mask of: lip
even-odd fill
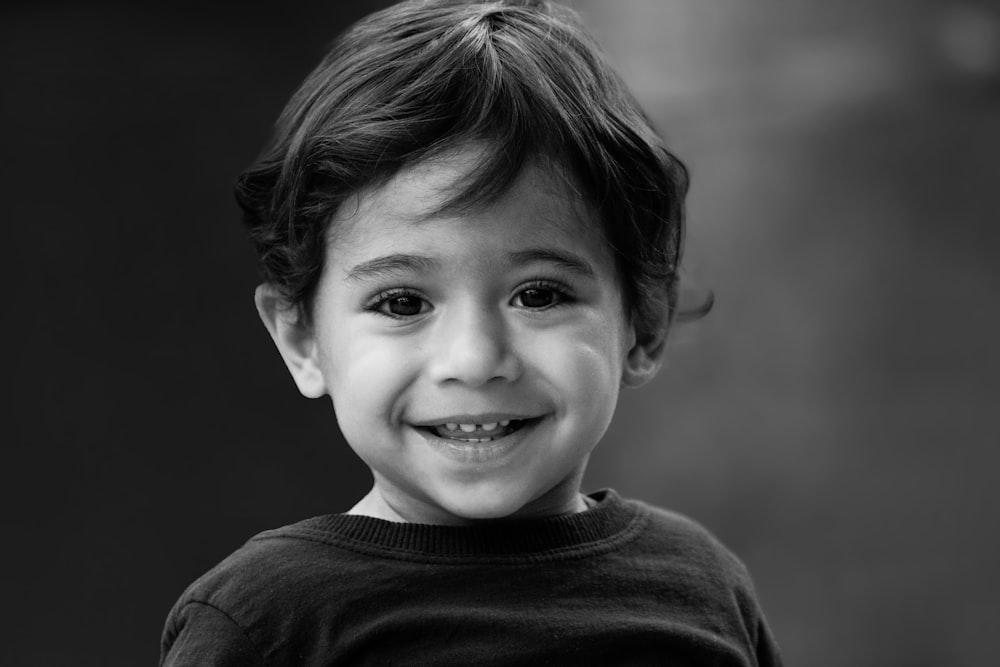
[[[410,422],[412,426],[423,427],[431,427],[449,423],[478,424],[484,424],[498,422],[506,420],[515,421],[527,421],[539,417],[539,415],[530,415],[522,413],[514,413],[492,412],[491,413],[469,414],[458,414],[414,422]]]
[[[541,418],[527,418],[527,423],[509,435],[489,442],[467,442],[439,437],[433,432],[414,426],[413,430],[417,433],[438,453],[449,459],[459,463],[472,465],[499,464],[512,455],[537,426],[541,422]],[[495,415],[481,415],[476,418],[485,416],[491,418]],[[522,417],[508,417],[512,419],[526,419]]]

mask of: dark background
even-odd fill
[[[667,368],[651,387],[625,393],[613,427],[595,454],[586,487],[607,487],[688,513],[709,526],[747,561],[789,665],[901,667],[986,665],[994,659],[1000,560],[998,290],[1000,110],[1000,13],[988,2],[766,0],[582,1],[575,3],[693,174],[689,267],[695,285],[714,289],[718,306],[708,320],[676,330]],[[5,665],[126,665],[155,663],[163,619],[184,587],[252,534],[315,514],[345,510],[368,488],[369,476],[339,438],[330,403],[299,398],[251,305],[257,272],[229,191],[233,178],[256,156],[283,104],[341,27],[385,2],[328,2],[238,12],[172,5],[7,4],[0,15],[0,167],[7,304],[4,322],[13,438],[5,441],[4,635],[0,660]]]

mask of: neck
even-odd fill
[[[516,512],[500,519],[467,519],[450,515],[440,512],[423,511],[415,508],[405,508],[388,500],[376,484],[367,494],[345,514],[366,516],[396,523],[417,523],[443,525],[475,525],[509,519],[540,518],[544,517],[571,514],[586,511],[589,506],[584,495],[578,492],[567,500],[562,502],[555,502],[546,494],[529,503]]]

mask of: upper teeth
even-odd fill
[[[492,431],[499,427],[505,427],[509,425],[511,420],[500,420],[502,421],[482,424],[448,423],[445,424],[445,428],[452,431],[459,430],[468,433],[475,431],[478,429],[486,431]]]

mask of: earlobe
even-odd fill
[[[666,346],[666,338],[665,333],[649,337],[641,341],[637,340],[634,333],[629,337],[632,343],[624,361],[622,375],[622,385],[628,387],[639,387],[653,379],[661,366]]]
[[[317,359],[317,347],[312,327],[303,322],[298,312],[294,309],[289,307],[277,290],[271,285],[265,283],[258,286],[255,292],[255,303],[263,324],[268,331],[300,392],[308,398],[319,398],[327,393],[326,383]]]

